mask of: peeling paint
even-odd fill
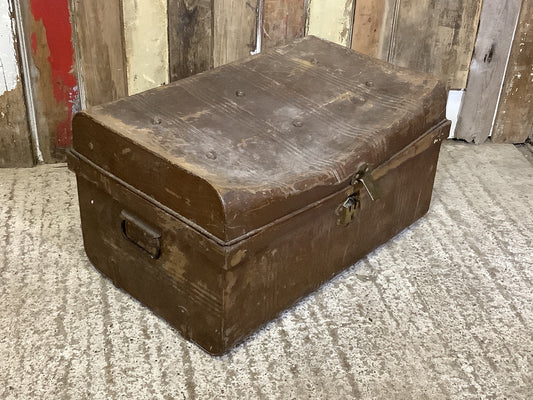
[[[15,47],[9,6],[7,1],[5,0],[0,1],[0,68],[2,75],[0,75],[0,95],[8,91],[12,91],[16,87],[19,80],[19,71],[15,51]]]
[[[308,34],[316,36],[346,46],[350,45],[351,37],[351,26],[353,18],[354,0],[332,0],[328,1],[318,0],[311,0],[309,11],[309,27]]]
[[[168,83],[168,74],[169,76],[167,17],[167,0],[124,0],[123,5],[125,42],[128,74],[128,93],[133,94]]]
[[[78,98],[78,88],[74,70],[74,51],[71,40],[72,34],[68,4],[68,0],[30,0],[31,11],[36,22],[41,23],[44,27],[49,54],[47,60],[50,66],[53,91],[53,95],[57,105],[65,105],[67,112],[67,117],[56,125],[55,146],[59,148],[69,147],[72,142],[72,134],[71,121]],[[38,45],[39,39],[34,31],[30,37],[33,55],[38,56],[42,48]]]

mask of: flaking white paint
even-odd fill
[[[128,78],[128,91],[130,95],[168,83],[169,79],[168,61],[167,0],[123,0],[124,31]]]
[[[464,90],[450,90],[448,96],[448,100],[447,105],[446,114],[446,118],[452,122],[449,138],[455,138],[455,129],[457,124],[458,116],[461,106],[462,101],[464,94]]]
[[[19,79],[19,71],[15,51],[15,44],[13,35],[13,31],[9,5],[7,0],[0,0],[0,84],[0,95],[15,88]]]
[[[308,34],[337,43],[342,45],[349,46],[351,39],[351,27],[353,20],[354,9],[353,8],[354,0],[311,0],[309,5]]]

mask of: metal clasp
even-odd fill
[[[336,213],[338,217],[337,225],[341,226],[345,226],[351,223],[355,218],[360,207],[360,194],[359,189],[355,188],[356,192],[349,195],[348,198],[337,208]],[[362,184],[372,201],[376,201],[379,197],[379,192],[375,182],[371,174],[370,168],[367,164],[363,164],[359,171],[353,175],[350,184],[355,187],[360,183]]]
[[[338,207],[337,212],[336,212],[338,216],[337,225],[347,225],[354,220],[358,210],[360,206],[359,195],[360,194],[356,193],[348,197],[348,198],[342,205]]]
[[[354,174],[351,181],[351,185],[354,186],[359,182],[363,185],[370,197],[372,201],[378,200],[380,196],[379,191],[371,173],[370,168],[367,163],[363,165],[358,172]]]

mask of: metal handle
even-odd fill
[[[160,232],[138,217],[131,213],[125,210],[123,210],[120,215],[122,220],[121,225],[123,236],[128,240],[149,254],[151,258],[158,259],[161,254],[161,246],[160,242],[161,236]]]

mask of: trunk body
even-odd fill
[[[424,215],[429,207],[440,146],[450,127],[444,117],[446,97],[442,85],[429,76],[397,68],[312,37],[239,62],[79,114],[74,122],[74,145],[69,164],[77,174],[85,250],[96,268],[211,354],[222,354],[301,298]]]

